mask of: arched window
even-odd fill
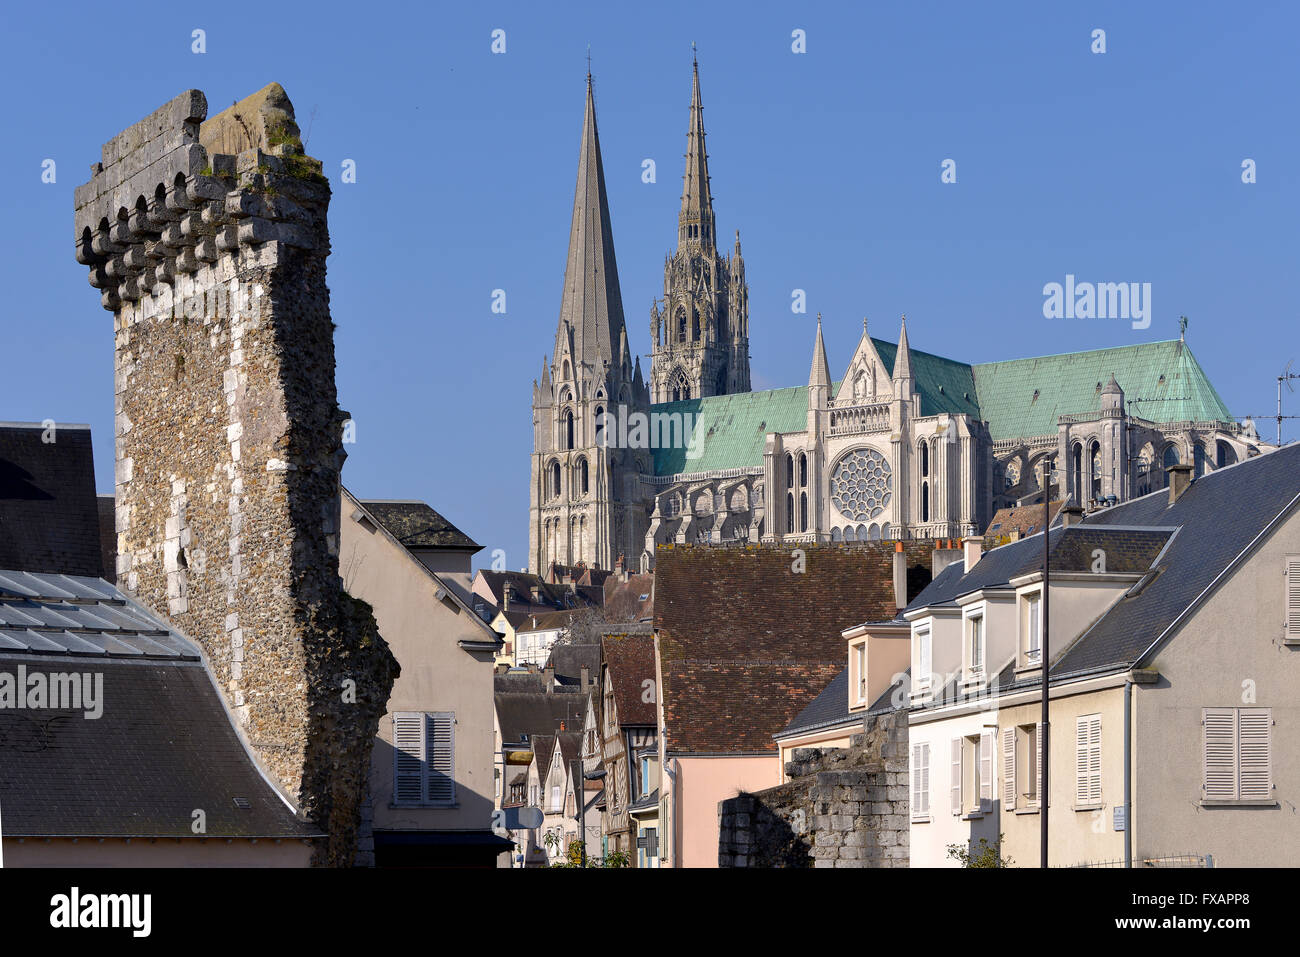
[[[583,495],[587,494],[589,490],[589,467],[587,458],[581,458],[579,466],[580,489]]]
[[[1162,462],[1165,470],[1174,465],[1180,464],[1180,457],[1178,449],[1176,445],[1170,444],[1164,450]]]
[[[794,488],[794,458],[792,454],[787,454],[786,484],[788,488]]]
[[[1090,457],[1090,497],[1095,499],[1100,497],[1102,493],[1102,464],[1100,443],[1095,441],[1091,444]]]
[[[698,312],[692,310],[691,337],[691,342],[697,342],[700,340],[700,325]]]
[[[570,451],[575,448],[575,424],[573,414],[571,410],[566,410],[565,415],[566,443],[565,448]]]
[[[831,542],[839,542],[843,540],[843,535],[842,530],[838,527],[833,527],[831,533]]]
[[[799,461],[799,473],[800,479],[799,483],[801,488],[807,488],[808,471],[807,466],[807,458],[806,454],[801,453]]]
[[[1220,468],[1237,463],[1237,459],[1235,451],[1229,443],[1219,440],[1216,446],[1216,468]]]
[[[918,450],[920,461],[920,475],[924,478],[929,476],[929,451],[928,444],[923,440],[919,445]]]
[[[881,524],[881,537],[884,539],[890,539],[891,535],[891,524],[887,522]]]
[[[570,365],[567,359],[562,363],[562,379],[567,380],[570,378]]]
[[[921,522],[929,522],[929,485],[928,481],[923,481],[921,485]]]
[[[550,492],[552,497],[558,497],[561,493],[561,471],[559,461],[552,461],[550,468]]]
[[[800,531],[806,532],[808,529],[808,497],[806,492],[802,492],[800,498]]]
[[[1206,468],[1206,451],[1204,445],[1199,441],[1194,444],[1193,451],[1194,477],[1199,478],[1205,474]]]
[[[869,539],[875,541],[881,538],[880,528],[876,523],[872,523],[868,529],[868,535]]]
[[[865,525],[859,524],[856,529],[856,533],[858,541],[865,541],[869,540],[868,531]]]
[[[795,506],[793,493],[787,493],[787,534],[792,534],[795,530]]]
[[[677,318],[677,337],[679,342],[683,343],[687,341],[687,318],[684,308],[679,307],[676,314]]]
[[[602,447],[604,443],[604,411],[603,406],[597,406],[595,410],[595,443],[597,447]]]

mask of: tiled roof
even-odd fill
[[[614,692],[615,704],[621,725],[655,725],[657,721],[656,706],[653,694],[647,699],[645,681],[654,682],[656,669],[653,634],[639,635],[606,635],[603,639],[603,653]]]
[[[825,689],[812,700],[777,736],[782,737],[797,735],[821,728],[848,721],[850,717],[848,701],[849,678],[848,669],[844,667]]]
[[[494,701],[503,741],[509,743],[519,742],[521,734],[529,734],[534,745],[538,734],[554,735],[562,720],[567,728],[581,729],[586,716],[587,696],[576,691],[558,689],[553,692],[494,692]]]
[[[440,514],[424,502],[405,500],[359,500],[365,509],[389,532],[403,545],[410,548],[448,548],[478,550],[482,548]]]
[[[41,424],[5,423],[0,424],[0,568],[19,568],[34,572],[99,577],[103,569],[98,506],[96,497],[91,436],[89,426],[59,424],[51,437]]]
[[[1113,373],[1128,399],[1139,400],[1128,404],[1127,411],[1139,417],[1160,422],[1187,421],[1233,421],[1230,413],[1184,342],[1172,340],[1090,351],[978,364],[973,368],[980,409],[994,440],[1057,434],[1057,417],[1100,410],[1101,393]]]
[[[844,669],[846,651],[841,632],[851,622],[893,619],[892,544],[865,543],[855,548],[805,544],[806,570],[794,572],[790,548],[753,547],[729,549],[686,546],[662,547],[657,551],[655,622],[660,643],[662,673],[661,696],[669,751],[687,753],[770,752],[773,738]],[[909,565],[930,563],[931,542],[904,543]]]
[[[615,579],[607,580],[604,587],[605,596],[604,607],[606,619],[611,622],[634,621],[653,617],[653,595],[654,577],[652,573],[631,575],[627,582],[620,582]]]
[[[208,838],[301,838],[320,833],[318,828],[297,818],[260,774],[239,739],[196,647],[104,580],[0,570],[0,673],[102,675],[101,716],[90,720],[82,709],[0,710],[0,797],[5,837],[149,837],[192,838],[193,811],[204,810]]]
[[[1066,674],[1114,664],[1140,663],[1138,656],[1169,628],[1253,542],[1263,529],[1283,513],[1294,514],[1300,494],[1300,444],[1293,443],[1277,450],[1207,474],[1193,482],[1171,507],[1166,489],[1088,516],[1084,526],[1099,529],[1112,525],[1172,525],[1180,527],[1158,565],[1159,574],[1135,596],[1120,600],[1097,624],[1062,655],[1053,668],[1054,674]]]
[[[566,628],[576,613],[572,611],[551,611],[535,614],[530,614],[527,620],[515,626],[516,634],[520,634]]]
[[[1041,530],[1043,525],[1043,507],[1041,503],[998,509],[985,532],[985,537],[995,539],[1007,538],[1013,530],[1019,532],[1021,537]],[[1049,503],[1048,508],[1049,522],[1054,521],[1063,502],[1058,501]]]
[[[554,670],[555,679],[575,683],[581,681],[581,668],[586,665],[590,679],[595,680],[599,675],[601,649],[599,643],[575,644],[566,642],[554,645],[551,650],[549,663]]]

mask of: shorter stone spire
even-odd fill
[[[911,358],[906,329],[906,318],[904,314],[901,319],[901,325],[892,378],[896,381],[912,381],[914,377],[911,367]]]
[[[831,382],[828,363],[825,350],[822,330],[821,313],[817,315],[817,330],[809,382],[809,388],[822,387],[829,389]]]

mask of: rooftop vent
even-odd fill
[[[251,803],[246,797],[234,797],[233,802],[236,807],[240,809],[251,809]]]

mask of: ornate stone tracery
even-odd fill
[[[831,501],[843,515],[856,521],[865,521],[881,515],[888,506],[892,497],[892,474],[888,461],[875,449],[864,448],[853,450],[841,458],[832,471],[831,480]]]

